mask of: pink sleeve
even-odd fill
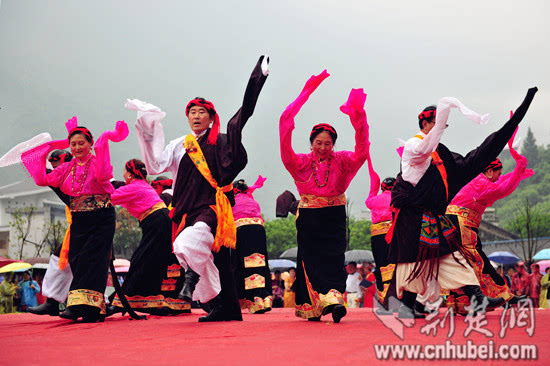
[[[259,188],[262,188],[264,183],[267,178],[263,178],[260,174],[254,185],[250,186],[247,191],[246,194],[248,194],[251,196],[254,191]]]
[[[61,169],[55,169],[50,174],[46,174],[46,160],[49,153],[54,150],[59,149],[65,149],[69,147],[68,139],[64,140],[58,140],[45,143],[25,152],[20,156],[23,164],[37,185],[42,186],[60,187],[64,176],[60,174]]]
[[[299,156],[294,151],[292,147],[292,132],[295,128],[294,119],[309,97],[316,89],[329,75],[325,69],[322,73],[316,76],[314,75],[308,80],[298,98],[287,107],[281,116],[279,128],[280,130],[280,143],[281,157],[286,169],[292,174],[296,173],[299,162]]]
[[[124,121],[118,121],[114,131],[106,131],[99,137],[94,147],[96,154],[97,163],[96,177],[98,181],[105,181],[110,180],[113,176],[113,169],[110,161],[110,157],[108,140],[115,142],[123,141],[128,135],[129,131],[127,125]]]
[[[135,192],[127,185],[120,187],[114,191],[115,192],[111,194],[111,199],[113,204],[116,205],[125,205],[135,197]]]
[[[352,89],[347,102],[339,108],[341,111],[349,116],[354,129],[355,129],[355,151],[348,156],[349,162],[346,167],[348,171],[356,173],[368,157],[370,144],[369,139],[369,128],[365,111],[364,106],[367,96],[362,89]]]

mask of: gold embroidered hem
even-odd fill
[[[346,197],[344,193],[340,195],[332,197],[321,197],[313,195],[307,194],[300,194],[301,198],[298,208],[321,208],[328,207],[346,205]]]
[[[446,214],[457,215],[464,223],[464,225],[477,228],[480,226],[481,220],[481,216],[476,211],[467,208],[454,205],[447,206]]]
[[[240,218],[235,221],[235,224],[237,228],[244,225],[260,225],[264,226],[264,220],[261,218]]]
[[[148,216],[154,212],[161,209],[167,208],[164,202],[158,202],[158,203],[148,209],[140,215],[138,219],[140,222],[142,221]]]
[[[262,267],[266,266],[265,257],[265,255],[258,253],[254,253],[249,256],[245,257],[244,258],[244,267],[247,268]]]
[[[104,295],[101,293],[96,291],[84,289],[79,289],[77,290],[73,290],[69,292],[67,302],[67,306],[86,305],[96,307],[100,309],[100,314],[105,314],[105,306]]]
[[[380,269],[381,276],[382,280],[382,282],[389,282],[393,277],[396,265],[394,264],[389,264],[388,266],[382,267]]]
[[[254,274],[250,276],[245,278],[245,290],[248,290],[258,288],[265,288],[265,277],[262,276],[258,274]]]
[[[112,207],[111,198],[110,194],[100,194],[96,195],[83,195],[75,197],[70,197],[70,212],[85,212],[94,211],[106,208]]]
[[[181,275],[181,266],[178,264],[174,264],[167,267],[167,277],[169,278],[176,277],[180,277]]]
[[[175,291],[176,287],[177,280],[172,278],[168,279],[163,279],[163,280],[161,284],[161,291]]]
[[[162,295],[152,296],[141,296],[138,295],[134,296],[126,296],[126,297],[131,308],[137,309],[154,308],[163,308],[167,307],[173,310],[182,311],[191,310],[191,304],[183,300],[179,299],[166,298]],[[113,300],[112,305],[119,307],[123,307],[122,303],[117,294]]]
[[[384,287],[383,291],[379,291],[377,288],[378,301],[383,304],[388,290],[389,288],[389,283],[384,283],[383,286]]]
[[[241,309],[248,309],[249,313],[253,314],[261,310],[268,310],[272,308],[273,296],[269,296],[263,299],[259,297],[254,297],[254,302],[247,299],[240,299],[239,301]]]
[[[304,319],[312,318],[321,316],[325,307],[338,304],[345,306],[345,302],[341,293],[334,289],[329,290],[327,294],[318,294],[313,288],[308,278],[304,265],[304,275],[311,303],[303,303],[305,304],[295,306],[295,315]]]
[[[392,224],[391,220],[387,221],[385,221],[374,224],[371,225],[371,236],[386,234],[389,230]]]

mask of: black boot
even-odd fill
[[[82,318],[82,322],[91,323],[98,321],[103,322],[105,318],[105,315],[100,315],[100,309],[96,307],[85,305],[76,305],[72,306],[68,306],[59,316],[62,318],[71,320],[76,321],[80,318]]]
[[[462,287],[462,289],[466,295],[470,298],[470,302],[473,296],[476,300],[476,303],[479,305],[483,304],[484,299],[487,299],[487,307],[483,310],[492,310],[498,307],[503,305],[506,301],[502,298],[494,298],[486,296],[481,292],[480,286],[474,285],[469,285]]]
[[[507,303],[512,305],[516,304],[521,301],[527,299],[527,296],[525,295],[521,295],[519,296],[515,295],[510,300],[509,299]]]
[[[40,305],[35,307],[31,307],[27,308],[27,312],[29,312],[38,315],[42,315],[59,316],[59,302],[52,298],[47,298],[46,302]]]
[[[210,309],[211,309],[208,315],[199,318],[198,322],[213,322],[229,320],[230,319],[226,319],[226,315],[223,306],[220,295],[217,295],[216,297],[209,301],[207,303]]]
[[[417,294],[409,291],[403,290],[402,304],[399,309],[398,314],[398,318],[402,319],[406,319],[425,318],[425,315],[415,310],[415,306],[416,298]]]
[[[186,301],[190,303],[192,302],[192,296],[196,286],[199,280],[200,276],[189,267],[187,271],[185,272],[184,277],[184,285],[181,291],[178,296],[178,300],[179,299]]]

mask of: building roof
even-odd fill
[[[24,180],[13,183],[0,187],[0,199],[11,198],[26,196],[47,192],[50,190],[48,187],[40,187],[35,184],[34,181],[29,178]]]

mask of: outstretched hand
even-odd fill
[[[352,114],[357,112],[364,111],[364,106],[367,96],[364,92],[362,88],[358,89],[352,89],[348,98],[347,102],[340,107],[340,110],[344,113],[351,116]]]

